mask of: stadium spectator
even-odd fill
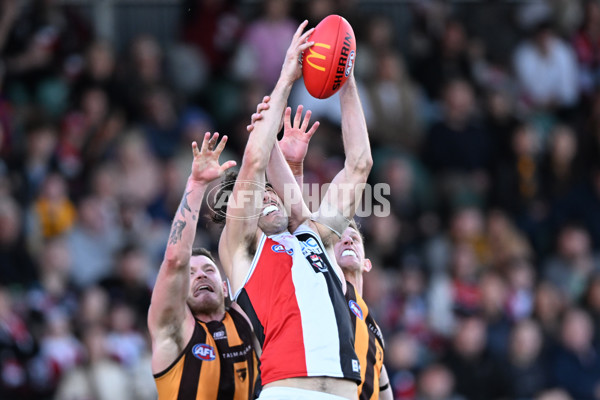
[[[522,320],[514,326],[511,335],[508,355],[507,366],[503,371],[503,378],[508,387],[507,396],[514,399],[525,398],[533,398],[536,394],[541,392],[550,386],[550,372],[547,366],[547,360],[542,356],[543,338],[540,328],[536,322],[529,320]]]
[[[489,256],[489,266],[499,272],[505,272],[507,267],[515,260],[531,260],[534,255],[533,250],[527,239],[510,218],[507,213],[499,209],[493,209],[488,212],[486,224],[486,238],[489,248],[488,252]]]
[[[580,309],[573,308],[567,311],[563,319],[561,330],[561,345],[557,350],[551,365],[552,371],[552,379],[558,386],[563,388],[575,399],[596,399],[600,382],[600,359],[597,349],[592,341],[594,333],[592,322],[588,314]]]
[[[418,393],[417,400],[464,400],[464,397],[456,394],[454,390],[455,384],[455,379],[450,370],[441,364],[431,364],[424,369],[419,375],[418,384]]]
[[[113,254],[120,244],[118,226],[111,225],[102,211],[101,204],[98,199],[90,195],[81,200],[78,207],[78,221],[66,237],[73,264],[71,271],[71,277],[78,288],[84,288],[98,282],[103,278],[111,274],[113,261]]]
[[[484,123],[493,143],[494,166],[510,160],[512,152],[511,138],[519,123],[519,121],[515,114],[514,102],[511,93],[507,90],[496,90],[492,89],[486,94],[485,101],[485,116]]]
[[[507,388],[498,377],[500,373],[499,364],[485,351],[486,337],[484,321],[480,318],[474,316],[463,319],[459,322],[452,346],[448,353],[443,357],[443,362],[454,374],[456,381],[456,392],[471,400],[497,399],[506,395]]]
[[[61,174],[52,173],[46,177],[43,183],[39,194],[36,198],[31,211],[31,216],[32,222],[29,227],[30,231],[29,236],[39,235],[42,239],[50,239],[66,233],[72,228],[77,217],[75,205],[70,200],[66,181]]]
[[[547,152],[547,157],[541,165],[542,185],[543,196],[551,203],[558,198],[565,196],[569,191],[582,182],[585,177],[582,166],[583,159],[580,155],[580,146],[576,134],[572,128],[567,125],[561,124],[554,126],[550,134]]]
[[[115,361],[111,360],[107,351],[107,331],[101,326],[92,326],[84,329],[82,338],[86,351],[84,361],[75,368],[69,371],[61,380],[57,389],[55,399],[75,399],[92,398],[100,400],[127,400],[134,399],[134,390],[132,382],[128,378],[126,370]]]
[[[386,49],[374,54],[374,71],[373,76],[367,84],[367,88],[372,111],[370,128],[371,132],[371,137],[375,145],[380,145],[386,143],[401,150],[412,152],[419,148],[422,134],[422,126],[421,113],[419,106],[422,101],[420,93],[408,75],[402,55],[390,49]]]
[[[262,0],[262,6],[263,10],[259,17],[247,26],[238,45],[238,51],[234,64],[234,68],[238,77],[247,80],[258,80],[266,92],[272,89],[278,79],[281,67],[281,61],[284,57],[289,43],[295,31],[297,23],[290,15],[292,4],[291,0]],[[264,46],[266,42],[270,42],[269,46]]]
[[[586,292],[585,298],[583,304],[585,305],[585,309],[589,312],[591,317],[593,321],[594,329],[594,343],[600,343],[600,275],[596,274],[589,282]]]
[[[535,268],[526,258],[515,258],[507,267],[506,276],[509,286],[509,292],[507,302],[507,313],[514,322],[530,316],[533,310],[534,296],[534,289],[536,278]]]
[[[419,364],[419,353],[420,347],[417,341],[411,335],[401,332],[397,332],[390,337],[386,347],[386,363],[389,369],[388,374],[395,399],[410,399],[415,397],[417,392],[417,371]]]
[[[578,71],[579,83],[582,93],[591,97],[599,84],[600,62],[600,5],[594,1],[587,1],[585,4],[585,13],[583,22],[575,34],[573,40],[573,46],[578,62]]]
[[[536,321],[540,324],[544,337],[544,353],[552,352],[557,343],[560,326],[560,320],[566,308],[567,303],[566,299],[556,286],[549,282],[541,280],[536,289],[533,315]]]
[[[583,294],[587,283],[590,277],[595,273],[600,272],[600,257],[593,253],[589,233],[581,226],[570,224],[563,227],[558,233],[557,240],[556,253],[549,258],[544,266],[544,276],[551,282],[559,288],[567,298],[574,302],[581,300]]]
[[[102,280],[100,284],[107,292],[113,303],[123,303],[133,308],[133,311],[139,320],[138,322],[142,322],[146,320],[145,316],[150,305],[151,289],[151,283],[155,280],[156,272],[151,267],[148,259],[143,252],[142,249],[134,244],[126,244],[117,252],[115,261],[114,270],[110,276]]]
[[[243,22],[235,0],[186,0],[182,4],[182,12],[181,30],[183,41],[196,47],[208,61],[212,75],[218,77],[225,72],[243,31]]]
[[[482,276],[479,286],[481,289],[481,315],[486,324],[486,347],[490,354],[496,359],[500,359],[507,354],[509,346],[509,338],[511,327],[511,321],[507,312],[507,305],[509,297],[509,289],[507,283],[503,280],[501,275],[492,271],[488,271]]]
[[[473,69],[468,51],[468,38],[463,23],[457,19],[447,19],[442,22],[444,26],[438,37],[432,50],[426,58],[417,61],[414,68],[414,74],[417,80],[423,87],[429,99],[435,101],[445,97],[445,89],[449,82],[458,81],[464,81],[468,85],[473,85],[475,82],[473,74]]]
[[[24,234],[22,211],[14,200],[9,197],[2,197],[0,200],[0,266],[0,285],[15,285],[24,288],[34,282],[38,275],[38,268],[36,264],[35,259],[27,245],[26,238]]]
[[[56,166],[55,152],[57,143],[57,133],[55,125],[50,121],[44,117],[37,115],[30,115],[25,130],[25,145],[20,155],[17,151],[12,153],[9,159],[9,167],[11,174],[13,189],[16,193],[16,197],[22,205],[28,206],[38,194],[42,184],[48,174],[54,170]]]
[[[50,315],[55,311],[59,311],[70,317],[75,314],[79,306],[79,300],[73,284],[70,279],[70,271],[72,267],[71,256],[64,237],[59,237],[44,241],[37,257],[37,262],[39,266],[39,275],[36,283],[31,286],[27,293],[27,305],[32,315],[44,322],[44,315]]]
[[[32,395],[33,382],[31,377],[28,373],[28,367],[30,362],[36,353],[37,342],[27,328],[25,320],[16,312],[14,302],[9,290],[6,286],[0,284],[0,325],[2,329],[0,337],[0,352],[3,356],[0,360],[0,395],[4,398],[18,398],[19,396]]]
[[[488,134],[474,119],[475,105],[473,87],[467,81],[455,79],[446,84],[443,91],[443,116],[442,120],[432,125],[425,138],[422,149],[422,159],[431,172],[438,174],[438,184],[441,188],[441,194],[445,200],[456,205],[462,195],[484,197],[489,183],[488,171],[491,160],[491,139]]]
[[[574,52],[564,41],[557,36],[549,22],[540,22],[534,29],[530,39],[521,43],[514,53],[514,61],[515,69],[522,91],[522,99],[526,106],[533,110],[555,110],[566,109],[574,107],[579,98],[579,86],[577,80],[577,66]]]

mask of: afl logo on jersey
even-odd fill
[[[363,314],[362,310],[358,304],[355,301],[351,300],[349,302],[349,307],[352,312],[359,318],[362,320],[363,318]]]
[[[272,251],[276,252],[277,253],[286,253],[289,255],[293,255],[293,249],[286,250],[286,249],[283,245],[279,244],[276,244],[272,246]]]
[[[211,361],[215,359],[216,357],[215,351],[213,347],[209,345],[205,344],[197,344],[193,347],[192,351],[193,355],[197,358],[204,361]]]

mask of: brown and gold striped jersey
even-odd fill
[[[246,319],[238,312],[233,309],[229,309],[222,321],[211,321],[206,323],[198,320],[191,339],[182,353],[166,370],[154,376],[160,400],[247,400],[253,398],[254,385],[257,375],[257,358],[253,346],[253,334],[250,326]]]
[[[346,298],[350,312],[351,320],[354,331],[354,343],[355,351],[360,363],[361,382],[358,388],[359,400],[371,400],[379,398],[379,380],[383,364],[384,348],[384,342],[380,329],[370,313],[366,304],[362,298],[357,292],[353,285],[347,282]]]

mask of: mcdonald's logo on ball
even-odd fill
[[[310,66],[320,71],[324,72],[327,71],[325,67],[327,56],[319,53],[314,49],[321,47],[326,49],[330,49],[331,47],[330,45],[322,43],[315,43],[312,47],[308,49],[309,53],[305,58],[305,62]],[[317,60],[326,60],[320,64],[322,65],[316,65],[319,63]],[[316,64],[312,61],[317,61]],[[311,59],[316,59],[312,60]]]

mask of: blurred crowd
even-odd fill
[[[373,270],[365,276],[365,299],[385,334],[387,371],[397,400],[600,399],[600,2],[578,0],[381,2],[346,0],[269,0],[250,2],[223,0],[181,0],[177,37],[158,38],[141,31],[127,44],[100,36],[97,22],[76,6],[54,0],[0,0],[0,399],[156,399],[150,368],[146,316],[153,282],[161,262],[171,221],[179,202],[191,160],[191,142],[209,130],[230,136],[226,157],[240,161],[251,113],[278,77],[285,51],[298,23],[306,17],[314,27],[327,14],[337,13],[349,20],[357,36],[356,75],[369,128],[374,160],[370,183],[389,183],[389,216],[359,218]],[[304,104],[321,123],[305,161],[305,182],[324,184],[344,165],[338,100],[313,100],[299,81],[291,95],[291,105]],[[220,231],[206,218],[200,222],[196,244],[216,250]]]

